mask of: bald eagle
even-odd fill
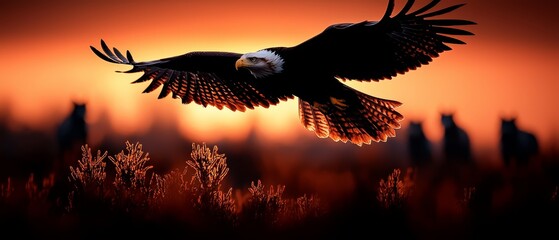
[[[390,0],[384,16],[378,21],[364,21],[356,23],[343,23],[331,25],[317,35],[295,46],[289,47],[273,47],[246,54],[223,52],[191,52],[181,55],[152,61],[136,62],[128,50],[125,57],[117,48],[110,49],[101,39],[101,47],[104,53],[91,46],[91,50],[99,57],[108,62],[133,66],[126,73],[143,72],[143,76],[131,83],[137,83],[152,80],[143,93],[148,93],[162,86],[158,99],[172,94],[172,98],[180,98],[183,104],[194,102],[205,107],[209,105],[222,109],[226,107],[233,111],[242,111],[260,106],[266,108],[297,96],[299,104],[299,114],[302,125],[322,139],[329,137],[335,141],[350,142],[360,146],[373,142],[386,141],[388,137],[394,137],[403,117],[395,108],[401,106],[400,102],[371,96],[343,84],[345,80],[376,81],[391,78],[429,63],[441,53],[452,49],[446,44],[466,44],[451,35],[473,35],[470,31],[454,28],[458,26],[476,24],[472,21],[456,19],[431,19],[434,17],[448,13],[464,5],[460,4],[433,11],[439,0],[435,0],[412,12],[413,0],[409,0],[397,14],[393,15],[394,0]]]

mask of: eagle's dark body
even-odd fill
[[[446,43],[462,44],[464,42],[446,35],[468,35],[472,33],[451,26],[475,24],[471,21],[448,19],[428,19],[454,10],[462,5],[451,6],[437,11],[429,12],[440,0],[435,0],[420,9],[410,12],[414,1],[409,0],[400,12],[393,17],[394,0],[390,0],[387,11],[378,22],[368,21],[352,24],[347,23],[331,25],[321,33],[293,47],[276,47],[245,54],[222,52],[191,52],[183,55],[147,62],[135,62],[128,51],[126,57],[115,48],[111,51],[102,40],[101,44],[105,54],[91,47],[98,56],[109,62],[133,65],[132,69],[125,72],[145,72],[135,83],[152,80],[144,92],[150,92],[162,86],[159,98],[165,97],[172,93],[173,98],[181,98],[183,103],[193,102],[205,106],[211,105],[220,109],[226,107],[234,111],[243,111],[260,106],[267,107],[295,97],[299,98],[299,114],[303,125],[322,138],[329,137],[336,141],[349,141],[359,145],[373,141],[384,141],[395,133],[403,116],[393,109],[399,106],[400,102],[373,97],[351,88],[341,82],[346,80],[377,81],[390,78],[429,63],[442,52],[450,49]]]

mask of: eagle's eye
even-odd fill
[[[256,57],[249,57],[248,60],[254,63],[258,61],[258,58]]]

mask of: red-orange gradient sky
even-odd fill
[[[89,49],[90,45],[98,46],[101,37],[111,46],[131,51],[136,60],[151,60],[201,50],[245,52],[273,46],[292,46],[320,32],[330,24],[380,19],[388,1],[378,0],[314,1],[310,0],[260,1],[220,1],[216,0],[198,1],[46,1],[33,0],[1,3],[0,65],[2,76],[0,83],[0,105],[21,125],[38,126],[52,118],[60,119],[70,108],[70,99],[87,100],[89,108],[88,122],[94,123],[107,116],[118,133],[143,133],[153,122],[152,116],[159,115],[169,123],[176,123],[184,134],[203,141],[213,141],[222,138],[243,139],[252,127],[268,139],[276,141],[290,140],[299,134],[311,134],[299,124],[296,101],[292,100],[270,108],[241,113],[182,104],[173,99],[156,100],[158,93],[141,94],[146,84],[129,84],[140,75],[114,73],[129,67],[110,64],[99,59]],[[404,127],[412,120],[423,120],[429,137],[437,142],[442,136],[438,113],[442,111],[455,111],[457,120],[471,135],[476,147],[496,145],[500,116],[517,115],[520,127],[533,131],[546,144],[559,142],[558,79],[556,71],[559,65],[558,1],[482,0],[449,0],[440,2],[440,7],[466,2],[466,6],[447,16],[475,21],[478,25],[465,27],[477,35],[462,38],[468,45],[452,46],[454,50],[444,53],[429,65],[391,80],[377,83],[348,83],[363,91],[376,96],[400,101],[404,105],[398,109],[405,117]],[[396,7],[401,7],[405,1],[399,0]],[[428,2],[423,0],[417,6]]]

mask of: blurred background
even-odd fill
[[[178,99],[168,98],[157,100],[158,90],[148,94],[140,94],[148,84],[129,84],[142,74],[120,74],[114,72],[130,68],[105,62],[92,53],[89,46],[98,47],[102,38],[111,47],[130,51],[137,61],[153,60],[195,51],[228,51],[242,53],[274,46],[293,46],[319,33],[330,24],[381,19],[388,1],[354,0],[325,2],[308,0],[262,1],[172,1],[48,1],[28,0],[1,3],[0,65],[2,76],[0,83],[0,160],[4,166],[0,170],[0,176],[25,176],[32,172],[49,172],[58,157],[57,132],[74,108],[74,102],[85,104],[84,124],[87,128],[86,142],[95,150],[107,150],[111,156],[122,150],[126,140],[143,143],[145,152],[149,152],[157,173],[185,165],[193,142],[217,145],[228,158],[231,186],[243,187],[260,178],[268,184],[285,184],[294,191],[319,193],[322,197],[336,199],[354,191],[358,186],[360,176],[370,176],[376,172],[388,173],[393,167],[413,165],[408,127],[414,122],[421,122],[426,138],[431,144],[432,161],[442,161],[444,130],[440,114],[453,113],[454,121],[470,136],[472,161],[487,168],[500,168],[504,165],[500,149],[501,119],[516,118],[517,127],[536,135],[541,153],[556,159],[559,148],[558,76],[554,71],[559,65],[559,32],[554,25],[558,20],[559,2],[550,0],[522,1],[518,0],[468,1],[455,0],[441,1],[439,8],[465,2],[466,6],[444,17],[472,20],[478,25],[463,27],[477,35],[461,37],[468,45],[452,45],[453,50],[444,53],[430,64],[390,80],[369,83],[347,82],[351,86],[375,96],[399,101],[404,104],[398,109],[405,117],[396,137],[385,143],[375,143],[360,147],[317,137],[300,125],[296,99],[266,109],[260,108],[242,113],[191,104],[183,106]],[[396,1],[396,13],[406,1]],[[420,0],[415,6],[426,4],[426,0]]]

